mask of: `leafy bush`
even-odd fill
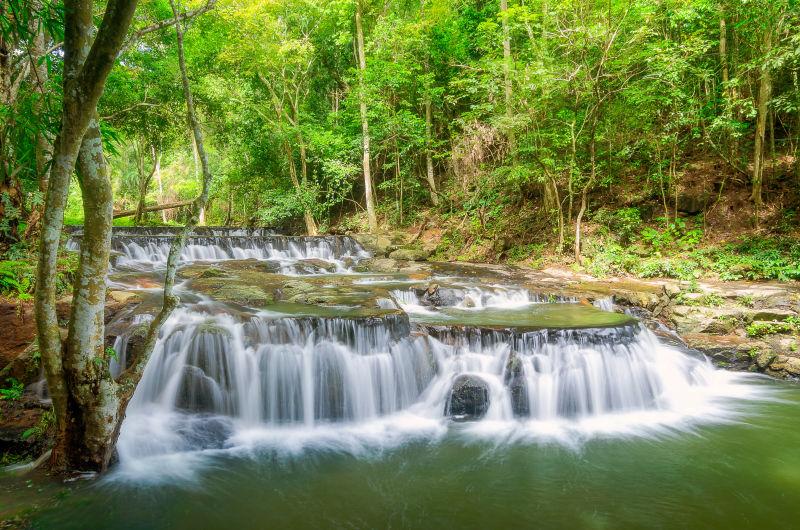
[[[634,272],[641,277],[661,277],[672,278],[689,281],[695,279],[700,276],[701,272],[698,267],[698,263],[690,259],[678,258],[661,258],[657,257],[640,260],[635,267]]]
[[[530,243],[532,244],[521,245],[512,247],[507,251],[507,255],[509,262],[517,262],[525,260],[529,258],[533,258],[535,262],[539,261],[544,253],[545,245],[544,243]]]
[[[677,218],[668,223],[666,228],[661,230],[650,227],[646,227],[641,231],[642,239],[657,251],[664,249],[668,250],[676,246],[685,250],[691,249],[697,246],[703,240],[703,229],[699,227],[690,228],[685,218]],[[664,222],[665,218],[658,218],[659,221]]]
[[[9,401],[17,400],[21,398],[24,390],[24,385],[14,377],[6,379],[6,381],[10,386],[7,388],[0,389],[0,400],[11,400]]]
[[[792,333],[798,330],[797,323],[787,321],[785,322],[753,322],[746,327],[746,332],[749,337],[759,338],[768,335],[782,333]]]
[[[24,300],[30,299],[34,275],[32,264],[28,262],[15,260],[13,261],[0,261],[0,294],[9,296],[8,295]]]
[[[600,277],[612,275],[619,275],[632,273],[641,259],[626,248],[616,243],[608,242],[594,255],[587,268],[592,275]]]
[[[747,279],[752,280],[772,279],[783,281],[800,279],[800,241],[788,238],[773,238],[751,237],[736,243],[731,243],[709,252],[712,263],[711,269],[719,274],[720,279],[727,281]]]
[[[638,208],[631,207],[622,208],[613,213],[610,219],[609,226],[618,236],[623,243],[630,242],[638,232],[642,223],[641,214]]]

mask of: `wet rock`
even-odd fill
[[[756,358],[756,363],[758,367],[762,370],[767,369],[777,356],[774,352],[770,351],[765,351],[758,354]]]
[[[302,269],[302,272],[310,273],[329,272],[336,272],[336,265],[331,262],[316,258],[309,259],[301,260],[298,263],[298,267]]]
[[[176,408],[190,412],[221,412],[220,407],[222,399],[221,392],[216,382],[211,378],[207,376],[201,368],[194,366],[184,366],[180,384],[178,390],[175,404]]]
[[[375,258],[373,259],[363,261],[356,267],[356,271],[361,272],[375,272],[379,273],[396,272],[402,267],[396,260],[389,258]]]
[[[489,391],[488,384],[482,379],[476,376],[462,375],[455,380],[445,406],[445,414],[455,420],[460,421],[471,421],[478,420],[484,417],[489,407]]]
[[[790,377],[800,377],[800,358],[796,357],[791,357],[784,355],[779,355],[769,364],[769,370],[776,372],[782,373]]]
[[[756,360],[754,353],[762,351],[770,351],[769,347],[763,342],[733,334],[723,335],[716,335],[701,333],[687,333],[682,336],[688,347],[701,352],[709,357],[716,364],[723,367],[744,370],[750,369]]]
[[[511,402],[513,414],[518,417],[525,417],[530,416],[530,405],[528,395],[527,381],[524,376],[523,365],[516,352],[512,352],[509,356],[505,369],[504,382],[509,388],[511,396]]]
[[[140,301],[140,297],[136,293],[128,291],[121,291],[113,290],[108,292],[108,296],[115,302],[121,304],[125,304],[131,302]]]

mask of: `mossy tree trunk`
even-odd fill
[[[39,348],[56,417],[56,441],[50,464],[57,469],[104,470],[109,458],[107,424],[115,421],[116,394],[106,366],[95,360],[103,357],[105,286],[112,202],[96,117],[96,106],[133,16],[137,0],[110,0],[95,39],[91,43],[93,2],[86,0],[66,0],[65,5],[64,65],[61,129],[54,143],[53,160],[42,222],[36,280],[35,307]],[[87,224],[76,281],[67,342],[62,344],[56,312],[56,272],[57,256],[70,181],[79,156],[83,197]]]

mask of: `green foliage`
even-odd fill
[[[521,245],[510,248],[507,252],[507,258],[511,263],[529,260],[532,267],[537,267],[541,262],[545,254],[545,243],[530,243],[532,244]]]
[[[41,416],[38,423],[34,426],[24,431],[21,436],[21,440],[27,440],[33,438],[40,438],[44,436],[51,427],[55,424],[55,411],[51,408],[44,411]]]
[[[787,321],[785,322],[754,322],[750,324],[745,328],[746,332],[749,337],[758,338],[773,334],[794,333],[799,330],[797,323]]]
[[[712,269],[717,272],[722,280],[754,280],[771,279],[784,281],[800,279],[800,241],[786,237],[776,238],[748,237],[737,243],[730,243],[708,252],[708,256],[713,260]]]
[[[718,307],[724,305],[724,299],[720,296],[714,293],[709,293],[699,297],[687,297],[685,292],[680,292],[675,298],[675,303],[680,305],[695,306]]]
[[[8,384],[8,388],[0,388],[0,400],[5,400],[12,401],[20,399],[22,397],[24,389],[24,385],[19,381],[15,378],[6,378],[6,383]]]
[[[642,240],[651,246],[656,251],[673,248],[677,246],[684,250],[689,250],[694,248],[702,241],[703,235],[703,230],[699,227],[693,227],[683,218],[676,218],[666,224],[666,228],[661,230],[651,227],[646,227],[642,230],[641,235]],[[656,221],[664,222],[665,218],[660,218]]]
[[[34,272],[33,264],[26,261],[0,261],[0,294],[13,297],[22,300],[29,300],[33,282]]]

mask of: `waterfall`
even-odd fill
[[[411,324],[404,313],[391,314],[383,319],[284,317],[266,314],[243,317],[206,312],[200,306],[179,308],[163,327],[159,341],[130,407],[120,441],[120,454],[135,458],[179,450],[223,448],[237,431],[256,429],[276,435],[299,428],[311,433],[325,425],[362,425],[406,413],[424,425],[464,419],[503,422],[525,428],[533,423],[575,421],[636,412],[685,413],[687,396],[702,396],[716,374],[710,364],[660,344],[648,330],[638,324],[610,329],[517,331],[454,327],[439,329]],[[457,383],[481,392],[461,396]],[[160,430],[164,417],[171,417],[169,430]],[[704,397],[687,408],[702,408]]]
[[[187,240],[181,256],[181,262],[211,262],[254,259],[275,262],[282,274],[324,272],[347,272],[355,262],[370,256],[354,239],[344,236],[321,236],[315,237],[275,235],[264,229],[231,229],[198,227]],[[144,270],[165,267],[174,231],[165,229],[127,229],[114,227],[111,245],[113,264],[116,269]],[[67,243],[67,250],[79,250],[82,232],[73,232]]]
[[[679,428],[694,421],[717,421],[728,416],[724,399],[745,393],[735,374],[717,371],[703,356],[691,356],[662,343],[634,318],[616,314],[611,297],[588,304],[570,296],[542,294],[512,283],[482,283],[469,277],[352,273],[351,265],[369,255],[351,238],[338,236],[304,237],[281,236],[263,231],[242,232],[208,229],[193,234],[182,257],[186,262],[251,259],[276,263],[276,270],[285,275],[311,274],[342,272],[348,273],[312,289],[341,289],[344,284],[368,295],[372,307],[350,312],[346,303],[317,312],[280,304],[244,310],[184,289],[181,303],[161,329],[156,346],[128,408],[117,446],[122,466],[132,466],[152,458],[196,453],[205,450],[235,450],[266,446],[294,452],[308,446],[354,451],[365,446],[396,444],[415,437],[432,438],[451,432],[511,440],[556,436],[571,443],[597,432],[647,433],[649,429]],[[149,271],[164,265],[171,235],[169,230],[143,232],[115,230],[113,249],[118,253],[117,269]],[[112,375],[120,374],[128,361],[133,336],[148,317],[146,311],[114,324],[116,358],[110,365]],[[118,280],[135,284],[138,272]],[[81,237],[76,232],[69,243],[75,248]]]

